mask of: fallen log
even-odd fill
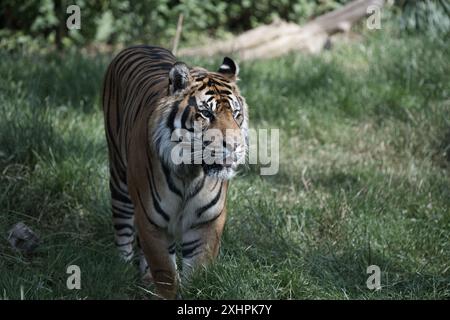
[[[220,54],[223,55],[231,54],[239,56],[240,60],[247,60],[277,57],[293,51],[297,51],[311,53],[317,53],[321,51],[327,43],[332,35],[338,32],[348,32],[353,24],[366,16],[368,12],[368,8],[376,6],[380,9],[383,5],[385,0],[355,0],[340,8],[316,18],[302,26],[296,24],[283,21],[277,21],[269,25],[264,25],[248,31],[238,36],[226,41],[216,41],[204,46],[193,48],[185,48],[179,50],[179,55],[184,56],[199,56],[206,57]]]

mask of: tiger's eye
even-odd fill
[[[242,113],[241,114],[238,110],[236,113],[236,110],[233,114],[233,116],[235,120],[239,126],[242,124],[244,119]]]
[[[201,111],[200,111],[203,116],[209,119],[212,119],[214,116],[212,112],[206,109]]]

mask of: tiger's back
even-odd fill
[[[116,239],[116,243],[124,258],[128,260],[132,257],[133,251],[134,232],[133,205],[129,195],[127,181],[128,148],[132,136],[137,135],[136,129],[144,130],[141,134],[146,134],[147,127],[142,127],[143,119],[148,119],[153,111],[157,101],[167,93],[169,71],[176,60],[170,51],[162,48],[149,46],[135,46],[126,49],[119,53],[110,64],[105,76],[103,92],[103,109],[105,121],[105,128],[108,146],[110,169],[110,187],[112,199],[112,210]]]

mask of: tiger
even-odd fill
[[[216,72],[199,67],[190,67],[176,58],[169,50],[155,46],[140,45],[126,48],[117,54],[108,66],[104,79],[102,100],[109,164],[109,179],[115,243],[122,258],[131,262],[136,248],[139,254],[139,270],[154,283],[157,298],[174,299],[179,297],[180,286],[200,266],[206,266],[217,259],[226,217],[226,198],[230,179],[237,173],[248,149],[248,106],[237,85],[239,70],[238,64],[226,56]],[[200,152],[187,148],[182,149],[195,159],[210,146],[211,141],[201,140],[212,128],[222,134],[214,144],[221,146],[214,159],[227,160],[210,163],[200,156],[200,161],[177,163],[173,161],[174,150],[180,145],[184,135],[174,133],[182,131],[195,136],[192,140],[201,141]],[[180,264],[178,269],[177,256]]]

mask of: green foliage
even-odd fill
[[[448,0],[408,0],[410,1],[402,0],[397,0],[396,2],[399,8],[401,8],[400,20],[402,28],[410,32],[423,32],[431,36],[444,37],[450,35],[450,4]]]
[[[296,22],[301,24],[314,17],[339,7],[351,0],[283,0],[279,1],[263,0],[259,1],[223,0],[204,1],[200,0],[110,0],[79,0],[75,2],[81,9],[81,30],[67,30],[66,25],[67,14],[65,9],[74,2],[67,0],[58,1],[54,0],[25,0],[18,4],[13,0],[4,0],[0,14],[0,48],[11,50],[24,47],[31,50],[51,44],[61,49],[74,46],[84,46],[92,44],[120,44],[151,43],[170,47],[174,36],[179,15],[183,13],[184,19],[182,40],[185,45],[197,44],[213,37],[226,37],[231,33],[241,32],[262,24],[266,24],[278,19]],[[394,10],[400,27],[411,32],[421,31],[433,36],[442,37],[449,34],[450,26],[450,5],[447,0],[396,0]]]
[[[79,0],[75,2],[81,8],[81,30],[67,30],[65,24],[68,17],[66,7],[74,2],[66,0],[61,1],[49,0],[26,0],[19,6],[12,0],[4,0],[4,10],[0,12],[0,29],[3,35],[0,47],[11,49],[29,41],[42,44],[55,44],[60,47],[96,43],[123,43],[127,44],[141,42],[169,45],[175,33],[177,21],[180,14],[184,14],[183,41],[189,43],[196,42],[207,37],[225,36],[228,32],[240,32],[263,23],[269,23],[278,18],[302,23],[307,19],[337,7],[349,0],[290,0],[276,1],[264,0],[260,1],[216,0],[211,1],[191,0],[148,0],[144,1],[134,0],[117,0],[107,1]]]
[[[365,41],[335,48],[317,56],[294,55],[277,59],[242,63],[239,85],[250,106],[251,128],[280,128],[280,172],[274,176],[261,178],[257,166],[243,172],[231,182],[228,197],[228,217],[219,262],[195,275],[191,285],[182,289],[185,298],[237,299],[242,298],[425,299],[450,297],[450,203],[449,177],[450,121],[449,45],[422,35],[389,34],[387,24],[382,31],[370,31]],[[120,262],[114,243],[109,201],[107,152],[99,98],[103,73],[111,57],[107,55],[92,57],[73,52],[61,54],[21,54],[2,51],[0,57],[0,234],[5,235],[14,222],[23,221],[41,236],[42,244],[33,256],[27,257],[11,249],[6,240],[0,236],[0,297],[20,299],[20,286],[24,289],[25,299],[145,298],[150,296],[145,285],[140,281],[137,266]],[[366,288],[366,267],[371,264],[380,265],[382,290],[373,292]],[[66,289],[66,266],[79,264],[82,274],[82,290]],[[215,69],[223,57],[192,61],[187,62]]]

